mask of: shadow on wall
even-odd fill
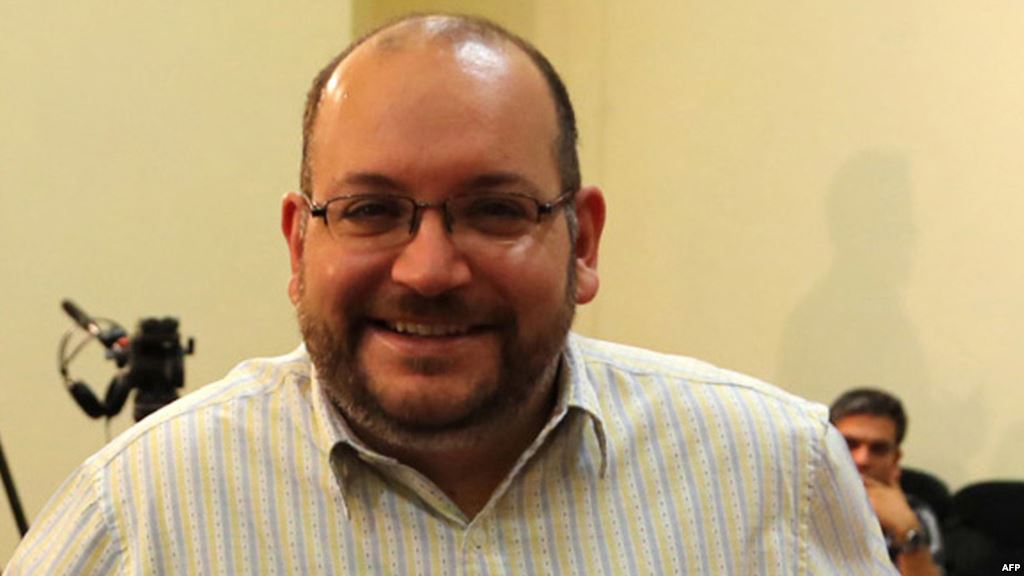
[[[797,306],[787,324],[781,343],[780,366],[775,382],[796,394],[827,404],[848,388],[870,386],[889,390],[902,398],[908,410],[912,431],[916,415],[922,421],[949,411],[930,389],[927,368],[919,339],[907,313],[903,293],[911,269],[915,234],[909,162],[905,155],[894,151],[866,150],[850,158],[835,175],[827,197],[827,218],[835,254],[830,268]],[[950,462],[935,472],[941,477],[960,477],[962,464]],[[912,462],[923,454],[907,454]]]

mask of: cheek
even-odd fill
[[[330,316],[336,316],[340,311],[332,310],[339,305],[360,298],[377,283],[381,277],[387,275],[387,262],[379,256],[364,254],[350,254],[323,245],[307,248],[303,262],[304,278],[304,290],[303,299],[307,306],[311,306]]]
[[[489,282],[516,311],[525,329],[529,325],[546,324],[565,303],[568,280],[568,239],[563,239],[564,249],[527,245],[514,247],[499,255],[484,259],[479,264],[479,273],[487,276]]]

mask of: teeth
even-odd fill
[[[446,336],[461,335],[468,332],[468,326],[459,325],[420,324],[401,322],[391,324],[391,328],[397,332],[402,333],[420,336]]]

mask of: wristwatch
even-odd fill
[[[912,528],[906,532],[903,542],[898,549],[899,554],[905,554],[914,552],[922,548],[927,547],[929,543],[926,534],[922,531]]]

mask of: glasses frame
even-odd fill
[[[392,198],[410,202],[413,206],[408,232],[410,239],[418,231],[424,210],[433,209],[441,210],[446,231],[451,235],[454,220],[448,207],[449,202],[454,199],[473,195],[469,194],[451,197],[438,202],[421,202],[410,196],[387,193],[374,193],[370,194],[357,194],[341,195],[333,197],[320,204],[316,202],[306,195],[302,195],[312,217],[322,220],[326,229],[332,237],[337,238],[332,232],[327,217],[328,206],[334,202],[364,198]],[[574,198],[577,190],[573,189],[566,189],[557,197],[549,202],[543,202],[534,197],[527,194],[509,192],[495,194],[502,196],[512,196],[531,201],[537,206],[537,217],[534,223],[538,224],[545,218]]]

